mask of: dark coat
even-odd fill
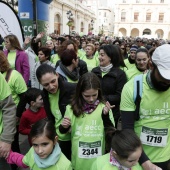
[[[78,84],[74,83],[71,83],[62,81],[59,77],[59,87],[60,91],[59,98],[59,103],[55,103],[59,105],[59,109],[62,115],[63,118],[64,116],[64,115],[66,108],[67,105],[70,104],[70,100],[75,91],[76,85]],[[50,103],[48,93],[49,92],[44,89],[43,88],[42,98],[43,96],[44,106],[48,119],[54,122],[55,124],[55,119],[51,111],[50,107]]]
[[[115,120],[116,122],[120,115],[119,107],[120,103],[121,93],[124,85],[127,81],[126,75],[124,71],[119,68],[116,68],[112,67],[110,71],[102,77],[102,73],[100,69],[100,67],[96,67],[92,69],[92,72],[96,74],[100,80],[101,84],[102,90],[103,95],[106,101],[110,101],[108,102],[112,105],[114,105],[116,106],[112,109]]]

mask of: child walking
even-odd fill
[[[92,164],[97,157],[103,155],[105,151],[105,139],[104,128],[110,126],[114,127],[114,120],[110,109],[114,106],[110,106],[109,102],[104,102],[101,91],[100,82],[97,76],[93,73],[86,73],[80,78],[76,88],[76,92],[72,100],[71,105],[68,105],[66,108],[65,116],[59,128],[60,132],[66,134],[71,133],[72,153],[72,162],[74,170],[85,170],[90,169]]]
[[[95,162],[93,164],[91,168],[91,170],[142,170],[142,168],[138,163],[138,161],[141,155],[142,151],[142,147],[141,142],[137,135],[136,136],[135,132],[129,129],[125,129],[120,131],[112,128],[107,134],[107,141],[110,143],[111,147],[110,153],[109,153],[97,158]]]
[[[11,151],[8,157],[7,158],[7,162],[10,164],[16,164],[20,167],[24,168],[28,167],[32,170],[72,170],[71,163],[64,155],[61,151],[61,150],[57,141],[56,130],[53,123],[49,121],[42,119],[35,123],[32,127],[30,134],[30,138],[33,146],[28,152],[25,156],[21,154],[14,152]]]
[[[43,106],[43,100],[41,95],[42,91],[40,89],[34,88],[30,88],[26,91],[25,96],[25,101],[28,105],[29,103],[29,108],[24,112],[23,113],[20,122],[19,128],[19,132],[24,135],[29,135],[31,130],[32,125],[38,121],[39,120],[43,119],[47,117],[46,114],[45,110]],[[30,145],[31,145],[30,139],[29,141]]]

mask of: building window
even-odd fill
[[[164,0],[160,0],[160,3],[164,3]]]
[[[126,18],[126,12],[121,12],[121,22],[125,22]]]
[[[151,13],[147,13],[146,16],[146,22],[150,22],[151,20]]]
[[[164,13],[159,13],[159,18],[158,22],[162,23],[164,19]]]
[[[148,3],[152,3],[152,0],[148,0]]]
[[[134,22],[138,22],[139,13],[137,12],[135,12],[134,15]]]
[[[136,0],[136,3],[140,3],[140,0]]]
[[[123,0],[123,3],[126,3],[126,0]]]
[[[104,17],[106,17],[106,12],[104,12]]]
[[[99,17],[101,14],[101,12],[99,12]]]

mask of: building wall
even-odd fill
[[[91,20],[95,21],[96,20],[95,13],[91,10],[87,8],[86,3],[85,1],[75,0],[53,0],[49,7],[50,14],[49,23],[49,33],[51,33],[55,31],[59,34],[69,34],[69,27],[67,24],[68,22],[67,13],[70,9],[73,15],[72,20],[73,18],[73,24],[74,25],[70,26],[70,30],[72,31],[79,32],[77,33],[83,32],[84,34],[88,34],[90,30],[93,34],[93,30],[89,29],[92,27]],[[95,25],[92,26],[95,27]]]
[[[115,6],[115,36],[134,36],[132,37],[141,36],[139,37],[145,36],[142,34],[151,34],[149,35],[144,35],[147,37],[170,39],[170,18],[168,13],[170,10],[170,1],[168,0],[163,0],[165,1],[159,0],[120,0]],[[162,13],[164,15],[163,20],[161,17]],[[150,30],[150,33],[147,31]],[[135,14],[136,17],[134,17]]]
[[[114,13],[112,9],[108,4],[108,1],[106,0],[87,0],[87,5],[90,9],[94,10],[97,17],[96,17],[97,19],[95,25],[95,31],[94,29],[95,34],[101,34],[103,32],[104,35],[112,35],[114,30],[113,31],[114,19]],[[105,14],[106,12],[106,16]]]

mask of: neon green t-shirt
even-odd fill
[[[13,99],[16,105],[18,105],[20,99],[18,95],[19,94],[23,93],[27,91],[27,86],[22,76],[18,71],[14,70],[12,70],[8,83],[9,86],[11,90],[12,96]],[[4,78],[6,76],[6,72],[4,72],[3,74]]]
[[[49,93],[50,108],[53,115],[54,115],[55,119],[55,124],[56,132],[58,136],[58,139],[63,141],[67,141],[71,139],[71,135],[70,134],[64,135],[66,134],[61,134],[59,130],[59,127],[61,123],[62,119],[62,115],[59,108],[59,95],[60,91],[58,90],[56,94],[51,94]]]
[[[92,59],[89,59],[85,56],[84,55],[81,59],[86,62],[87,66],[89,72],[94,68],[98,66],[99,66],[99,59],[95,56],[94,55]]]
[[[0,74],[0,101],[2,101],[8,97],[11,93],[10,87],[9,86],[1,73]],[[0,106],[0,135],[2,132],[3,126],[2,115],[2,111]]]
[[[57,55],[59,54],[53,54],[50,58],[50,60],[55,66],[57,62],[58,61],[60,60],[60,57]]]
[[[12,51],[11,50],[8,54],[8,58],[7,56],[8,60],[9,64],[10,64],[10,68],[15,69],[16,53],[16,50]]]
[[[81,49],[79,49],[78,52],[78,57],[80,57],[80,59],[84,56],[86,56],[86,54],[85,50]]]
[[[97,158],[93,164],[90,170],[120,170],[115,166],[111,165],[109,161],[110,161],[110,153],[109,153],[107,154],[106,154]],[[134,166],[133,165],[132,170],[142,170],[142,167],[138,164]]]
[[[90,114],[85,114],[78,117],[74,115],[70,105],[69,104],[66,108],[65,116],[69,117],[71,121],[71,132],[72,152],[72,161],[73,169],[76,170],[89,170],[97,157],[103,155],[105,150],[105,137],[104,130],[103,121],[101,116],[103,108],[105,105],[101,103],[100,103],[94,111]],[[110,111],[109,113],[111,121],[112,121],[114,127],[114,120],[112,112]]]
[[[124,62],[128,70],[132,68],[132,67],[136,67],[135,64],[136,63],[131,64],[128,59],[128,58],[124,60]]]
[[[125,72],[127,77],[127,79],[128,81],[137,75],[142,74],[144,73],[140,71],[135,67],[137,66],[133,67],[129,69]]]
[[[22,160],[25,165],[29,166],[31,170],[72,170],[71,163],[64,155],[62,152],[61,155],[57,163],[54,165],[47,168],[39,168],[35,162],[34,159],[34,151],[33,146],[24,157],[23,160]]]
[[[140,138],[142,142],[144,151],[149,158],[152,162],[164,162],[170,159],[170,122],[170,88],[166,91],[165,92],[157,91],[149,87],[147,82],[146,81],[146,75],[148,74],[144,74],[143,79],[143,89],[142,98],[140,104],[140,110],[139,112],[140,118],[139,120],[135,122],[134,129],[137,134]],[[132,78],[131,80],[126,83],[123,89],[121,96],[120,110],[123,111],[134,111],[136,107],[136,106],[133,100],[134,83],[134,79]]]

